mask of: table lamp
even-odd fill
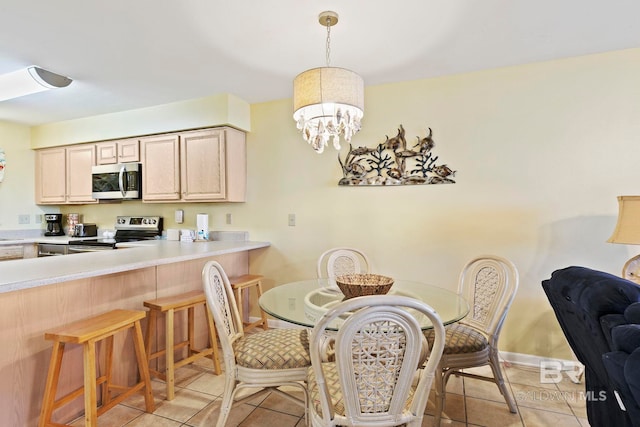
[[[612,236],[606,241],[611,243],[628,244],[640,244],[640,196],[618,196],[619,212],[616,226]],[[633,282],[640,284],[640,255],[636,255],[628,260],[624,265],[622,271],[622,277]]]

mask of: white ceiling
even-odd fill
[[[325,65],[326,29],[317,22],[317,15],[324,10],[335,10],[341,21],[331,30],[331,65],[352,69],[362,75],[367,86],[629,48],[640,47],[640,0],[634,0],[274,0],[56,0],[42,1],[4,0],[0,4],[0,74],[35,64],[75,80],[69,87],[0,102],[0,119],[33,125],[143,107],[223,93],[232,93],[251,103],[292,97],[292,78],[306,69]]]

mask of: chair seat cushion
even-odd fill
[[[468,326],[461,324],[452,324],[445,328],[446,335],[445,340],[445,345],[443,354],[461,354],[478,352],[488,347],[488,342],[486,338],[483,334]],[[433,345],[435,335],[432,329],[425,332],[430,349]]]
[[[247,334],[233,344],[236,358],[236,364],[247,368],[260,369],[282,369],[303,368],[311,365],[309,350],[308,329],[299,329],[290,328],[286,329],[275,329]]]
[[[335,362],[326,362],[322,364],[326,383],[332,403],[336,415],[345,416],[345,409],[344,398],[339,381],[339,376]],[[320,393],[313,368],[309,367],[307,371],[307,383],[310,402],[314,407],[317,414],[322,414],[322,410],[320,400]],[[405,404],[405,409],[409,411],[415,390],[413,386],[410,391],[409,396]]]

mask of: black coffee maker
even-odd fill
[[[65,234],[63,229],[62,222],[62,214],[45,214],[44,216],[47,224],[47,228],[44,234],[46,236],[61,236]]]

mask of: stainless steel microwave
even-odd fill
[[[92,167],[92,197],[96,199],[112,200],[140,199],[142,195],[141,186],[142,179],[140,163],[120,163],[122,164],[100,165]]]

